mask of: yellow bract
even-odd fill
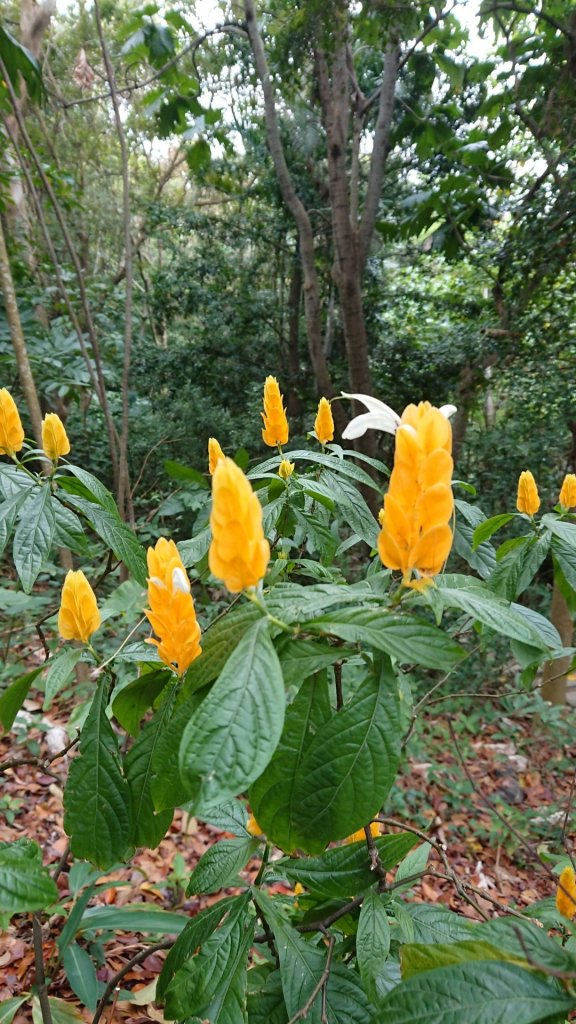
[[[366,839],[366,835],[363,827],[346,838],[345,843],[351,843],[355,842]],[[370,832],[373,838],[380,835],[380,826],[378,822],[372,822],[370,825]]]
[[[445,415],[426,401],[417,405],[409,405],[404,411],[396,435],[394,466],[390,479],[389,487],[379,519],[382,527],[378,540],[379,555],[384,565],[391,569],[401,571],[406,583],[414,569],[423,577],[432,577],[440,572],[452,546],[452,530],[450,526],[454,507],[451,483],[453,464],[451,454],[452,436],[450,423]]]
[[[212,574],[221,581],[231,593],[237,593],[246,588],[256,586],[264,576],[270,556],[270,549],[262,529],[262,509],[259,502],[242,470],[230,458],[226,458],[217,465],[213,478],[213,501],[210,522],[212,537],[209,553],[209,564]]]
[[[564,479],[560,493],[559,500],[560,504],[566,509],[576,507],[576,475],[572,474],[567,474]]]
[[[263,834],[263,831],[252,813],[249,817],[246,825],[246,829],[251,836],[258,837]]]
[[[56,413],[48,413],[44,418],[42,425],[42,446],[45,453],[51,461],[57,462],[59,458],[70,452],[70,443],[64,425],[59,417]]]
[[[283,459],[280,463],[278,470],[278,473],[281,478],[285,480],[289,478],[292,474],[294,472],[295,464],[287,459]]]
[[[186,671],[194,659],[201,653],[200,638],[201,632],[197,620],[189,580],[174,541],[160,538],[155,547],[148,549],[147,558],[149,575],[148,584],[148,600],[151,608],[145,610],[145,614],[158,638],[150,638],[146,641],[156,646],[160,659],[180,676]]]
[[[219,443],[216,439],[211,437],[208,441],[208,451],[209,471],[210,475],[213,475],[217,464],[220,460],[226,458]]]
[[[532,516],[536,514],[540,506],[540,500],[536,483],[533,474],[529,471],[525,471],[520,474],[518,482],[517,499],[517,508],[519,512]]]
[[[277,379],[272,376],[267,376],[264,387],[264,410],[261,414],[264,424],[262,432],[262,437],[266,445],[273,447],[287,443],[289,435],[288,423]]]
[[[7,455],[11,457],[22,448],[24,440],[24,432],[18,411],[13,398],[6,388],[1,388],[0,393],[0,455]]]
[[[62,590],[61,601],[58,617],[58,631],[64,640],[77,640],[86,643],[94,632],[100,627],[101,621],[95,594],[81,569],[77,571],[70,570],[67,574]]]
[[[556,895],[556,906],[559,912],[565,917],[572,920],[576,913],[576,878],[574,870],[571,866],[567,866],[562,871],[559,877],[559,884]]]
[[[322,397],[319,402],[314,428],[317,437],[321,444],[325,444],[334,439],[334,422],[332,414],[330,402],[326,398]]]

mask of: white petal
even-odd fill
[[[159,577],[153,576],[149,578],[148,582],[159,588],[163,589],[167,589],[163,581]]]
[[[352,419],[343,432],[342,437],[345,439],[355,439],[364,435],[368,429],[377,429],[388,433],[395,434],[398,426],[399,421],[395,413],[391,410],[384,412],[372,412],[366,413]]]
[[[180,567],[174,567],[172,575],[172,587],[173,591],[180,591],[186,593],[190,593],[190,584],[187,576]]]
[[[439,408],[440,413],[441,413],[448,419],[457,411],[457,407],[453,405],[448,404],[443,406]]]
[[[386,413],[390,415],[398,425],[400,421],[400,416],[390,407],[376,398],[362,394],[351,394],[340,392],[343,397],[360,402],[366,406],[370,413]]]
[[[398,430],[403,430],[409,433],[414,437],[417,437],[417,431],[412,425],[408,424],[401,424]]]

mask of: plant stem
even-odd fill
[[[40,1005],[43,1024],[53,1024],[46,983],[44,965],[42,942],[42,927],[40,913],[33,913],[32,920],[35,972],[35,983],[36,991]]]

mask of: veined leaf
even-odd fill
[[[79,496],[72,494],[68,496],[68,501],[81,511],[95,531],[115,554],[126,566],[142,586],[146,585],[147,570],[145,553],[134,533],[127,524],[122,521],[116,509],[112,510]]]
[[[50,552],[56,524],[54,508],[55,500],[52,495],[48,483],[42,485],[27,498],[22,508],[22,513],[14,534],[13,553],[14,563],[24,591],[29,594],[40,571]]]
[[[356,939],[356,948],[358,964],[363,983],[368,996],[375,1003],[378,999],[378,992],[376,980],[389,954],[390,946],[390,927],[386,907],[380,894],[371,890],[365,896],[361,908]]]
[[[186,892],[188,896],[199,894],[215,892],[235,881],[239,872],[262,844],[258,839],[250,838],[236,838],[232,839],[222,839],[207,849],[200,859],[190,877]]]
[[[130,841],[135,847],[144,846],[154,849],[160,842],[170,825],[173,815],[172,808],[156,813],[151,793],[151,785],[153,773],[153,761],[160,737],[167,728],[175,694],[170,692],[152,718],[143,728],[125,757],[124,770],[130,795],[132,832]]]
[[[68,647],[58,652],[48,663],[45,679],[45,692],[43,710],[48,710],[55,696],[71,678],[77,665],[82,657],[82,649]]]
[[[18,712],[22,706],[35,679],[43,670],[44,666],[41,666],[21,676],[12,683],[4,692],[0,698],[0,724],[3,732],[7,732],[11,729]]]
[[[8,843],[0,843],[0,911],[11,914],[39,910],[57,901],[58,893],[56,886],[47,869],[43,866],[41,851],[37,843],[26,839],[19,839]]]
[[[366,842],[359,841],[330,849],[320,856],[278,862],[277,867],[284,873],[291,883],[299,882],[314,895],[326,899],[341,897],[351,897],[374,885],[375,879]],[[408,832],[375,837],[375,844],[384,870],[390,870],[398,864],[418,841],[417,837]]]

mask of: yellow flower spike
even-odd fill
[[[147,561],[149,574],[148,585],[148,600],[150,607],[144,613],[157,637],[148,638],[147,642],[155,646],[161,660],[180,677],[184,674],[192,662],[201,652],[200,640],[201,632],[197,620],[188,577],[174,541],[160,538],[154,548],[148,548]]]
[[[314,428],[317,437],[321,444],[325,445],[328,442],[333,440],[334,436],[334,422],[330,403],[326,398],[322,397],[319,402]]]
[[[216,439],[211,437],[208,441],[208,448],[209,474],[212,476],[219,461],[225,458],[225,456],[219,443]]]
[[[262,509],[258,499],[245,475],[233,460],[227,457],[218,463],[213,476],[213,501],[210,522],[212,537],[209,552],[209,567],[213,575],[223,582],[229,592],[238,593],[244,589],[256,586],[264,577],[270,556],[270,546],[264,535],[262,525]]]
[[[268,376],[265,381],[263,402],[264,410],[261,414],[264,424],[262,432],[262,437],[265,444],[271,447],[276,447],[287,443],[289,435],[289,428],[285,410],[283,404],[283,399],[277,379],[272,376]]]
[[[364,828],[361,828],[346,838],[345,841],[347,844],[363,840],[366,838]],[[373,838],[380,835],[380,825],[377,821],[370,824],[370,832]]]
[[[48,413],[44,418],[42,425],[42,446],[45,453],[52,462],[56,463],[58,459],[70,452],[70,443],[64,425],[59,416],[55,413]]]
[[[378,517],[382,528],[378,538],[378,549],[381,561],[388,568],[402,572],[404,585],[408,586],[412,573],[415,569],[422,578],[431,578],[440,572],[450,552],[453,538],[451,526],[454,505],[451,487],[451,479],[453,464],[451,454],[451,426],[445,413],[426,402],[409,406],[404,411],[396,432],[394,464],[383,508]],[[423,585],[418,581],[418,590]]]
[[[24,432],[16,404],[11,395],[6,388],[1,388],[0,393],[0,455],[7,455],[11,457],[21,450],[24,442]]]
[[[520,475],[518,482],[517,499],[517,508],[519,512],[532,516],[536,514],[540,506],[540,500],[536,483],[533,474],[529,471],[523,471]]]
[[[295,464],[287,459],[283,459],[280,464],[278,470],[278,474],[282,479],[287,480],[292,474],[294,472]]]
[[[248,819],[246,826],[246,830],[247,830],[249,834],[255,837],[259,837],[264,834],[262,829],[256,820],[253,814],[251,814]]]
[[[66,640],[76,640],[87,643],[92,635],[100,627],[101,619],[95,594],[81,569],[77,571],[70,570],[66,576],[62,591],[60,607],[58,617],[58,630],[61,637]]]
[[[564,508],[567,509],[576,507],[576,474],[567,474],[564,479],[560,493],[559,500],[560,505]]]
[[[556,894],[556,907],[561,914],[568,919],[572,920],[576,913],[576,878],[574,870],[571,866],[567,866],[562,871],[559,877],[559,885]]]

